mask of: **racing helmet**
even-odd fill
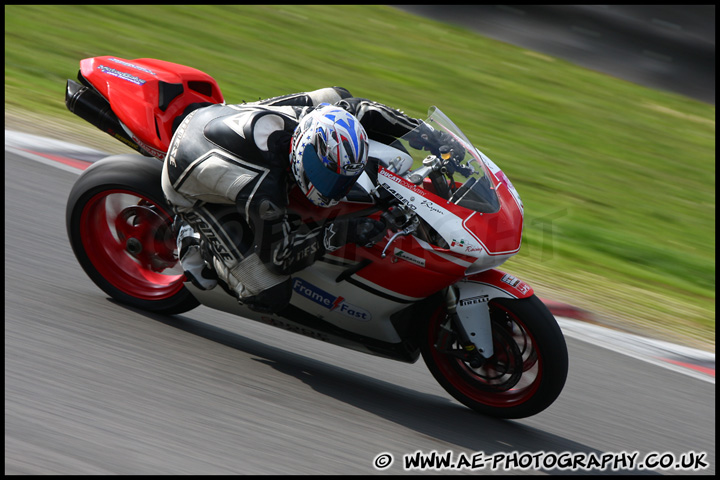
[[[368,136],[358,119],[344,109],[323,103],[301,119],[293,134],[290,154],[291,170],[299,187],[307,199],[315,205],[322,207],[330,207],[335,205],[346,195],[362,173],[368,158]]]

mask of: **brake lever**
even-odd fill
[[[414,232],[417,228],[419,223],[415,217],[412,224],[405,228],[394,233],[385,246],[381,254],[381,258],[385,258],[387,254],[386,253],[387,250],[394,241],[398,236],[405,236],[410,234]]]

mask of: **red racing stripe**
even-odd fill
[[[676,365],[686,368],[692,369],[709,375],[715,378],[715,368],[704,367],[699,365],[695,365],[690,363],[678,361],[670,359],[664,358],[663,360]]]
[[[43,153],[26,149],[22,149],[22,150],[35,155],[41,156],[50,160],[58,162],[69,166],[77,169],[84,170],[89,167],[92,163],[91,162],[83,161],[55,155]]]

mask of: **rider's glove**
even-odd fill
[[[384,222],[368,218],[360,218],[355,220],[354,225],[349,230],[349,241],[359,245],[370,246],[380,240],[385,236],[387,229],[386,225]]]
[[[352,243],[364,246],[370,246],[384,237],[387,230],[386,223],[368,218],[339,219],[325,227],[324,243],[326,250],[333,251],[347,244]]]
[[[437,136],[437,132],[423,123],[422,123],[413,131],[406,135],[410,146],[415,149],[421,150],[422,149],[431,150],[432,146],[435,142],[432,140]]]
[[[453,159],[457,162],[463,161],[465,155],[465,150],[461,143],[456,140],[451,134],[443,131],[434,130],[423,123],[409,139],[409,143],[412,148],[428,150],[434,155],[445,160]]]

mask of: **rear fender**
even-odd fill
[[[224,98],[216,81],[209,75],[199,70],[179,64],[148,58],[130,60],[113,56],[100,56],[81,60],[79,76],[84,84],[91,84],[104,99],[111,105],[112,111],[127,130],[132,141],[157,158],[163,159],[173,135],[172,125],[175,118],[182,114],[190,104],[223,103]]]
[[[498,270],[492,269],[467,278],[454,285],[458,289],[456,311],[460,322],[470,340],[476,347],[483,357],[488,358],[493,355],[492,329],[489,308],[489,300],[496,298],[511,298],[516,299],[529,297],[533,295],[533,290],[529,285],[513,276]]]

